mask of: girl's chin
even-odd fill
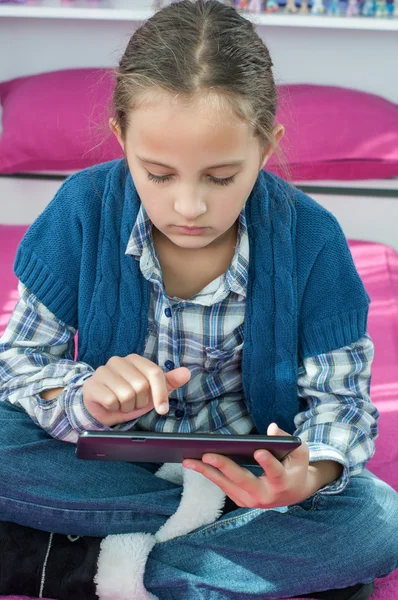
[[[182,248],[200,248],[208,246],[214,240],[203,236],[188,236],[175,235],[171,236],[168,236],[168,239],[175,245]]]
[[[164,234],[171,243],[177,247],[189,249],[189,248],[196,249],[204,248],[214,243],[217,243],[218,237],[213,235],[207,235],[203,234],[199,235],[184,235],[176,234],[172,233]]]
[[[159,241],[163,240],[164,244],[168,242],[180,248],[193,249],[198,249],[207,247],[212,244],[217,244],[225,242],[224,236],[221,232],[218,236],[215,231],[208,229],[196,235],[182,233],[175,228],[168,228],[166,227],[162,230],[155,227],[153,232],[155,237],[158,237]]]

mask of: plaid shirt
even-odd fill
[[[53,437],[74,443],[82,430],[150,430],[160,432],[208,432],[246,434],[251,432],[254,425],[244,401],[240,364],[243,345],[243,330],[249,258],[249,247],[244,208],[239,216],[238,239],[233,259],[227,271],[189,300],[168,297],[165,292],[160,265],[152,242],[152,225],[142,205],[125,251],[140,262],[140,269],[144,277],[152,282],[148,332],[143,355],[162,367],[165,372],[180,366],[187,366],[191,373],[190,381],[170,395],[170,409],[168,415],[159,415],[153,410],[133,421],[109,427],[102,425],[88,413],[83,402],[82,384],[94,371],[88,364],[74,361],[76,330],[60,321],[19,281],[20,296],[0,344],[0,399],[24,408],[34,421]],[[295,434],[309,445],[311,462],[333,459],[344,466],[343,474],[334,482],[322,488],[322,493],[339,493],[347,486],[350,476],[359,473],[374,453],[379,413],[369,398],[371,365],[375,352],[371,338],[367,334],[354,344],[328,353],[304,359],[299,366],[297,391],[303,409],[295,417]],[[48,401],[39,397],[42,391],[58,387],[66,388],[57,398]]]

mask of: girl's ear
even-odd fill
[[[273,146],[270,144],[262,160],[262,164],[260,170],[264,168],[265,164],[266,164],[276,148],[279,144],[285,133],[285,129],[283,125],[279,124],[274,127],[272,133],[274,140],[274,144]]]
[[[114,118],[110,118],[109,121],[109,126],[112,132],[115,136],[123,151],[124,153],[124,141],[122,137],[119,125]]]

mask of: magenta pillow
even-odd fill
[[[276,120],[286,126],[286,132],[281,144],[286,162],[294,180],[342,180],[375,179],[398,177],[398,105],[376,95],[342,87],[304,84],[278,86],[279,106]],[[270,170],[281,171],[275,167],[275,155],[267,165]]]
[[[58,71],[19,78],[0,83],[0,100],[2,107],[2,133],[0,137],[0,173],[51,171],[62,172],[80,169],[122,156],[120,147],[108,128],[112,92],[114,83],[110,69],[89,68]],[[280,145],[292,179],[299,180],[390,178],[398,176],[398,105],[375,95],[345,88],[301,84],[279,86],[280,105],[278,111],[278,121],[286,125],[286,134]],[[267,165],[267,169],[286,176],[273,156]]]
[[[2,133],[0,137],[0,173],[49,171],[59,172],[82,169],[95,164],[123,156],[122,150],[108,127],[111,99],[114,83],[110,70],[89,68],[57,71],[19,78],[0,83],[0,101],[3,110],[2,125]]]

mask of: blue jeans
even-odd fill
[[[352,477],[349,484],[341,494],[329,496],[317,493],[299,504],[268,510],[242,508],[226,514],[211,524],[195,530],[189,534],[155,545],[148,558],[144,581],[146,588],[163,600],[249,600],[255,599],[268,600],[369,582],[388,575],[398,566],[398,493],[365,468],[359,475]],[[159,464],[141,466],[131,463],[86,461],[75,458],[75,445],[53,439],[36,425],[24,411],[4,402],[0,406],[0,519],[55,533],[104,537],[109,534],[136,532],[155,533],[179,505],[182,488],[154,475]]]

